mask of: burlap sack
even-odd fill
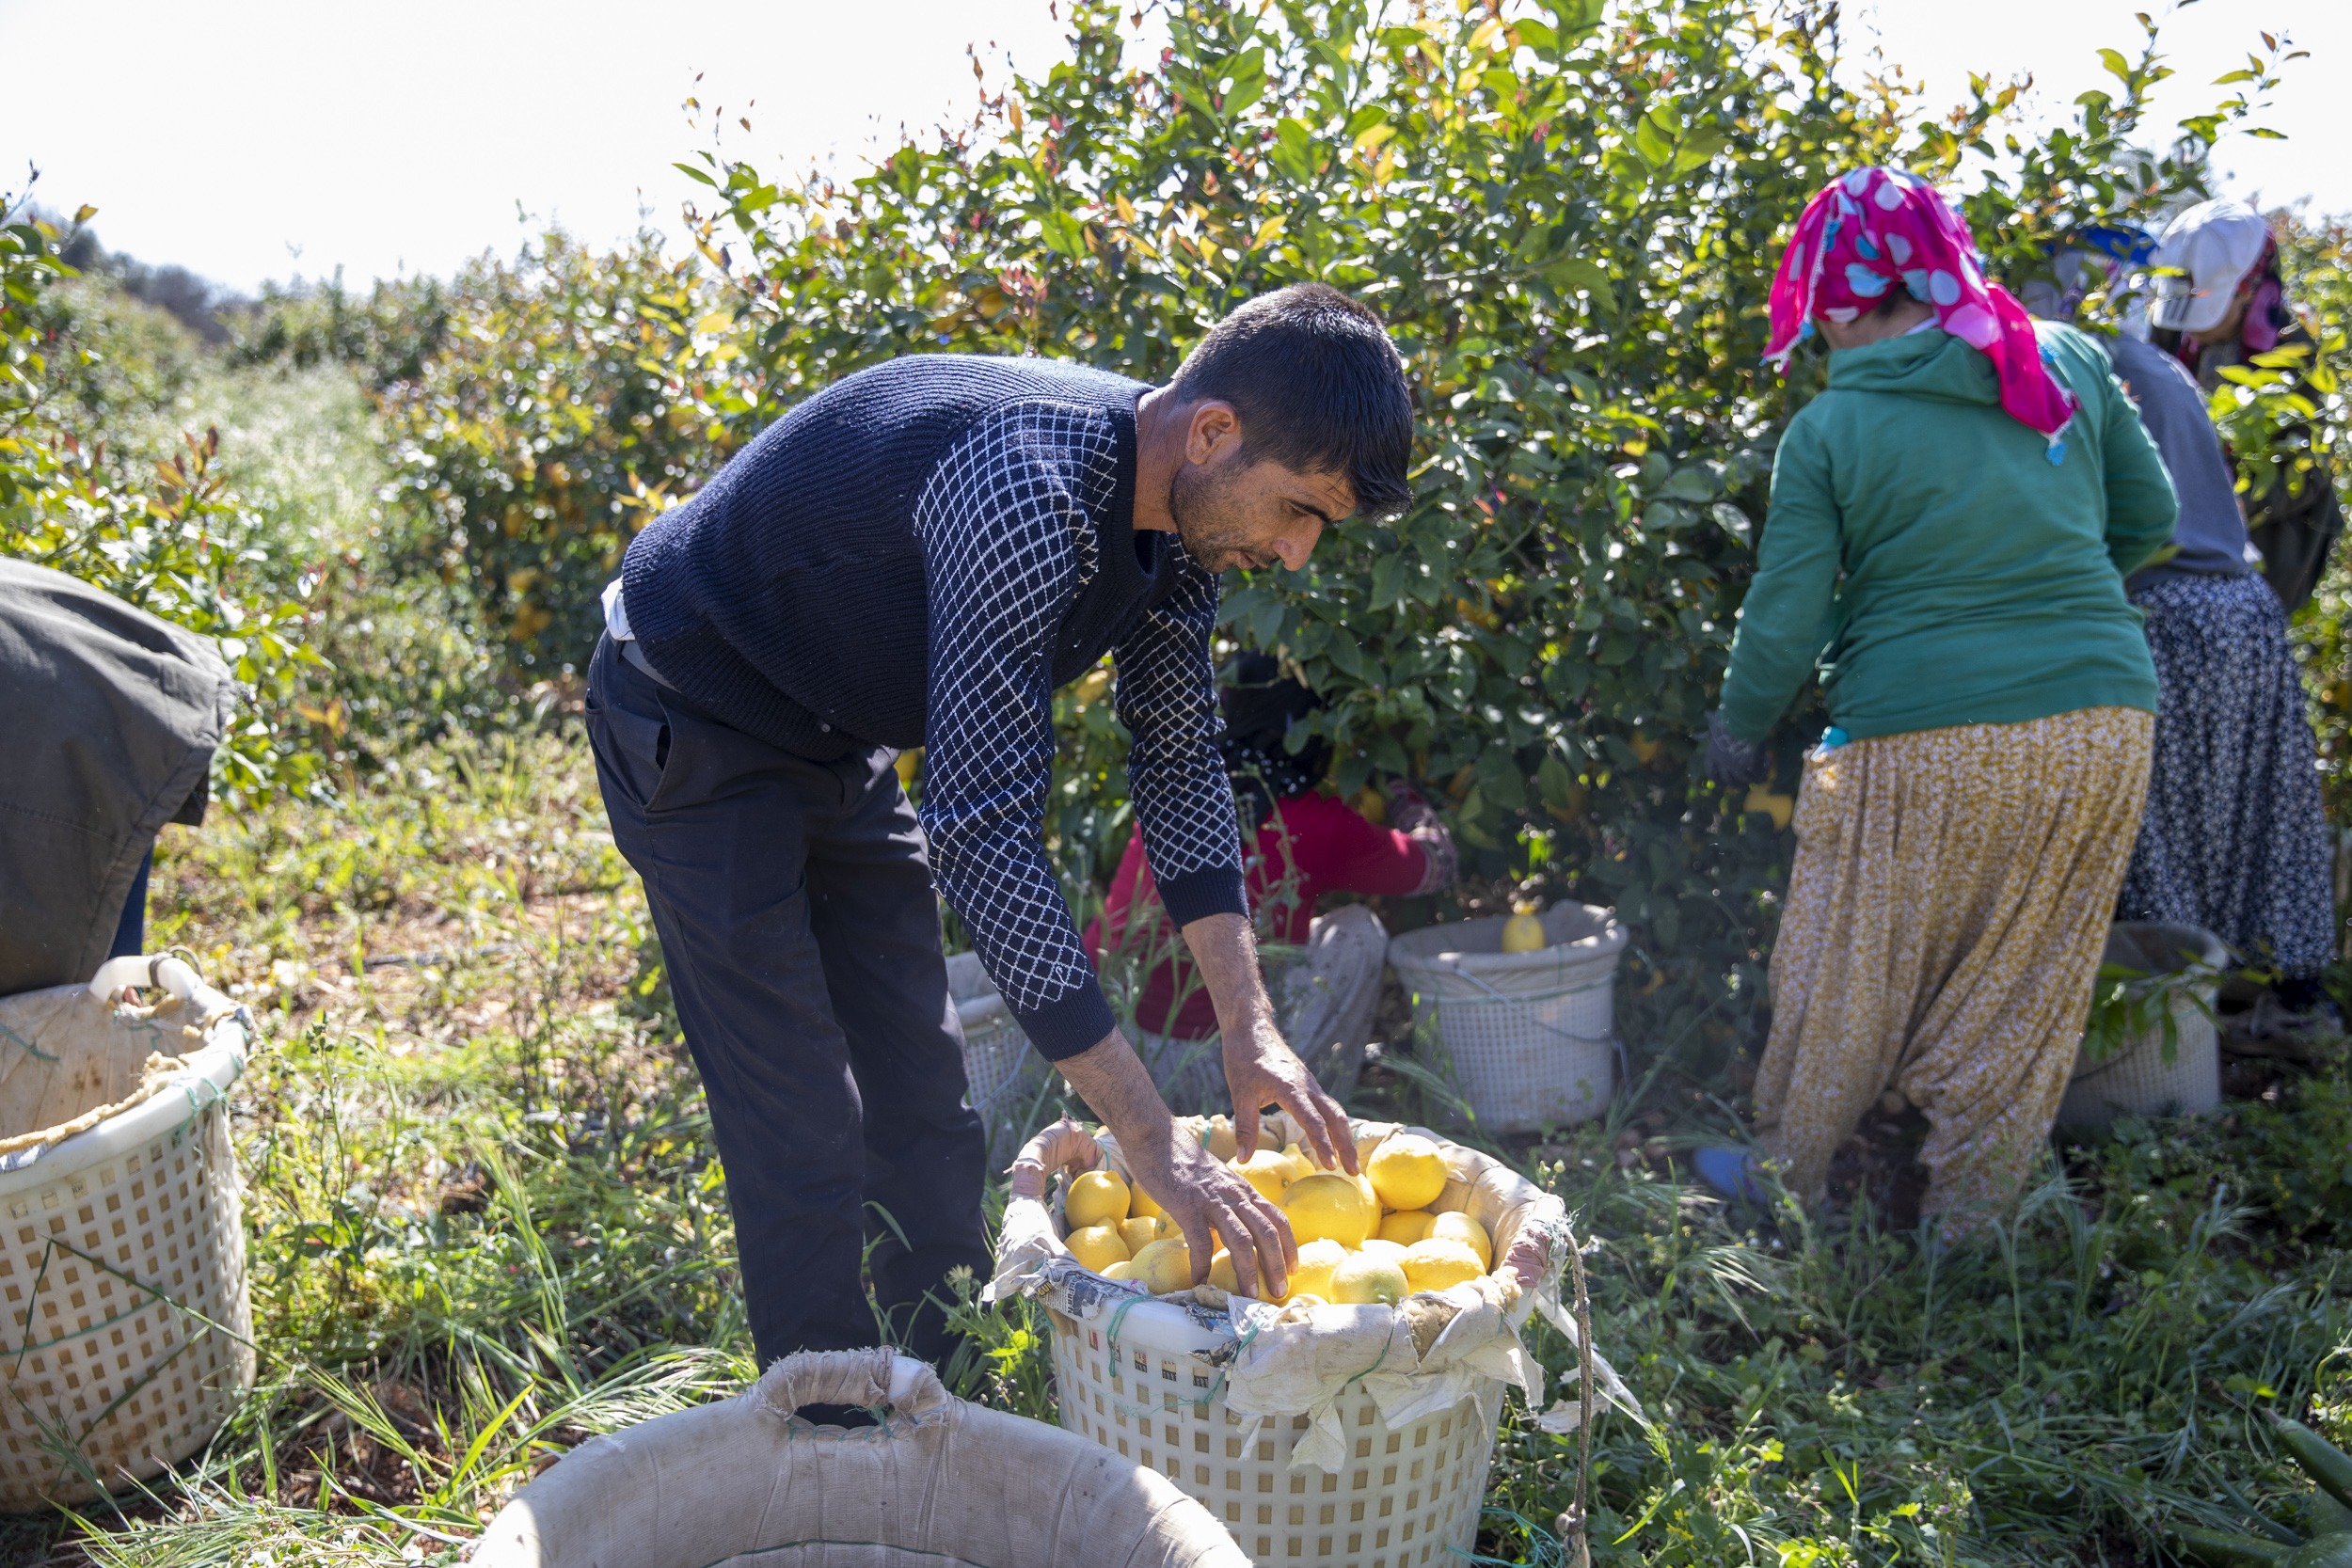
[[[471,1568],[1248,1568],[1248,1560],[1211,1515],[1163,1478],[1060,1429],[961,1402],[947,1394],[930,1367],[880,1351],[798,1354],[774,1364],[753,1389],[728,1401],[665,1417],[581,1446],[526,1489],[486,1527]],[[882,1426],[854,1430],[815,1426],[793,1412],[810,1402],[889,1407]]]

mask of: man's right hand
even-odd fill
[[[1204,1282],[1219,1242],[1230,1251],[1241,1291],[1265,1300],[1287,1294],[1289,1268],[1296,1263],[1297,1248],[1284,1213],[1232,1169],[1180,1130],[1138,1057],[1117,1030],[1087,1051],[1055,1065],[1117,1138],[1130,1171],[1182,1231],[1190,1253],[1194,1284]]]

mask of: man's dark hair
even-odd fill
[[[1243,454],[1248,461],[1271,460],[1295,472],[1343,475],[1350,484],[1359,515],[1374,519],[1400,513],[1411,497],[1407,475],[1412,437],[1413,402],[1403,361],[1374,309],[1320,283],[1300,283],[1249,300],[1226,317],[1190,352],[1170,388],[1180,404],[1213,399],[1232,404],[1243,422]]]

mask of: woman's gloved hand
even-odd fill
[[[1763,745],[1739,740],[1725,727],[1719,711],[1709,711],[1707,722],[1706,766],[1708,776],[1726,789],[1744,788],[1763,782],[1772,774],[1771,758]]]

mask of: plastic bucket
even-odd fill
[[[962,1036],[969,1104],[983,1122],[993,1164],[1009,1159],[1025,1132],[1023,1121],[1043,1081],[1043,1064],[1007,1004],[985,974],[977,953],[952,954],[946,960],[950,993],[956,1004]]]
[[[2121,1117],[2196,1116],[2211,1112],[2221,1104],[2218,1031],[2212,1013],[2218,991],[2218,976],[2195,987],[2196,998],[2175,995],[2169,1003],[2174,1037],[2173,1059],[2166,1061],[2164,1032],[2159,1026],[2129,1037],[2112,1055],[2095,1063],[2080,1053],[2056,1120],[2060,1127],[2099,1130]],[[2150,974],[2173,974],[2199,964],[2217,971],[2228,961],[2227,950],[2216,935],[2198,927],[2152,922],[2123,922],[2112,926],[2102,958],[2102,963],[2125,966]]]
[[[1391,939],[1388,957],[1413,998],[1424,1032],[1435,1034],[1454,1081],[1480,1128],[1514,1133],[1586,1120],[1605,1110],[1613,1088],[1617,1052],[1613,1022],[1613,979],[1629,936],[1612,911],[1598,906],[1558,905],[1542,916],[1548,944],[1533,953],[1506,954],[1500,950],[1505,917],[1488,917],[1421,928]]]

